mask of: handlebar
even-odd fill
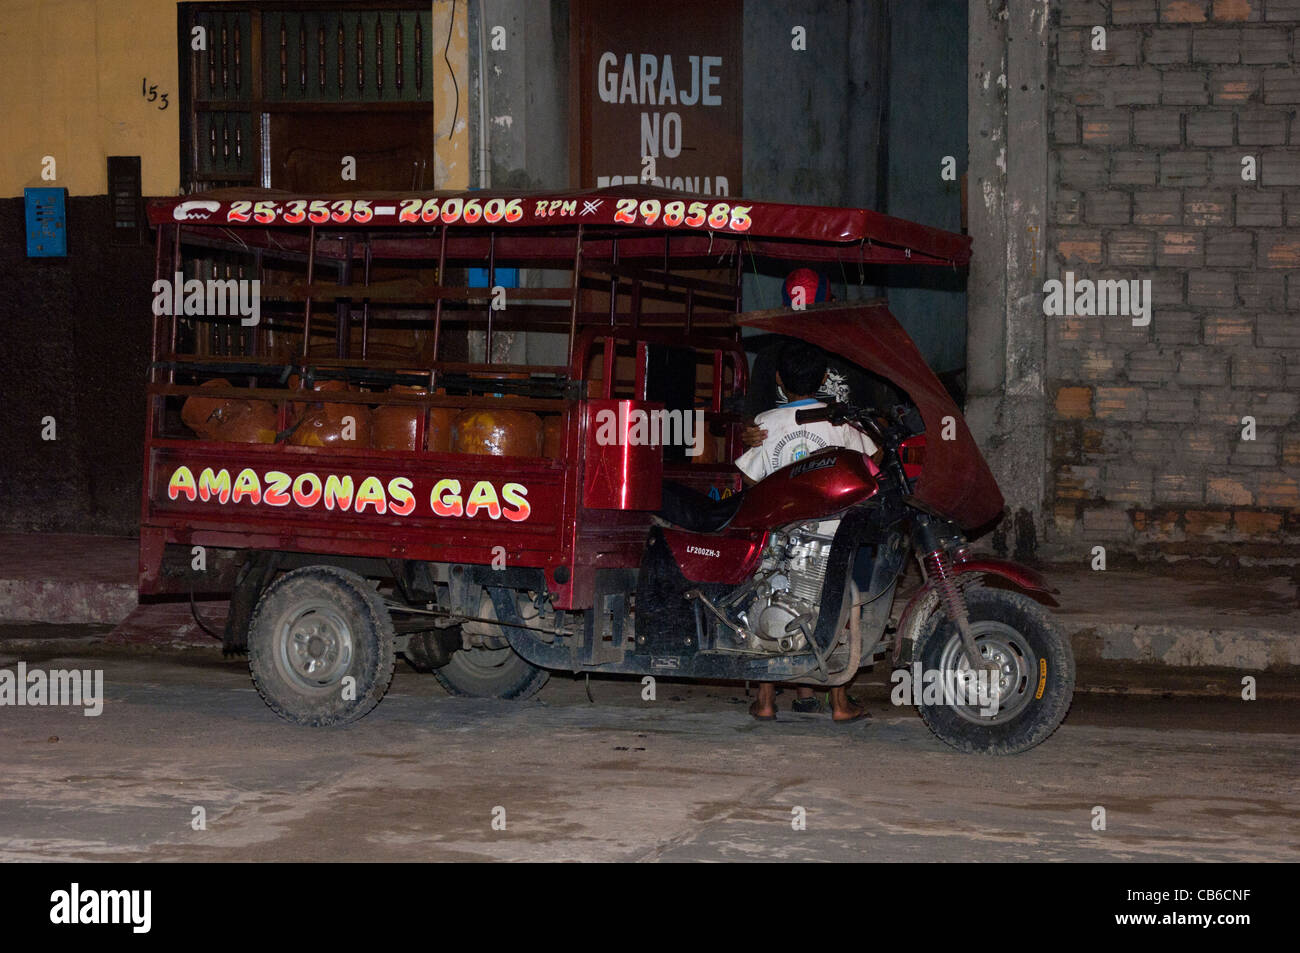
[[[894,451],[907,437],[924,432],[924,424],[915,407],[900,405],[882,413],[888,424],[883,427],[877,422],[877,412],[867,409],[830,400],[825,406],[797,410],[795,420],[800,424],[826,421],[836,425],[852,422],[863,428],[884,449]]]
[[[834,425],[852,422],[867,432],[884,452],[884,469],[895,474],[904,493],[909,492],[910,482],[906,474],[900,453],[902,441],[915,434],[924,432],[924,423],[919,412],[914,406],[898,405],[882,414],[888,422],[883,428],[877,421],[875,411],[831,401],[824,406],[797,410],[795,420],[800,424],[827,421]]]
[[[874,429],[878,428],[875,418],[878,412],[835,401],[831,401],[821,407],[801,409],[796,411],[796,423],[807,423],[828,421],[836,425],[849,421],[865,424]],[[915,407],[904,405],[899,406],[879,412],[888,422],[891,427],[899,427],[903,432],[899,439],[924,432],[924,422]]]
[[[868,410],[837,402],[832,401],[821,407],[796,410],[796,422],[801,424],[826,421],[836,426],[851,421],[863,429],[884,449],[894,449],[891,437],[893,427],[882,429]]]
[[[854,422],[865,426],[873,433],[878,432],[880,428],[875,418],[877,414],[871,410],[835,401],[829,401],[822,407],[801,409],[796,411],[796,423],[829,422],[834,425],[840,425],[846,422]],[[895,417],[886,411],[884,415],[891,425],[896,422]]]

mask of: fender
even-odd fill
[[[1051,586],[1041,574],[1030,568],[1014,561],[991,556],[980,556],[962,559],[953,563],[954,574],[994,574],[1009,580],[1021,589],[1055,594],[1059,590]],[[894,654],[895,663],[899,662],[904,641],[915,643],[923,623],[940,605],[939,595],[928,580],[914,593],[901,614],[895,637]]]
[[[1043,576],[1033,569],[1011,560],[982,555],[977,557],[970,557],[954,562],[953,569],[956,574],[969,573],[990,573],[1004,577],[1024,589],[1053,593],[1060,592],[1049,584]]]

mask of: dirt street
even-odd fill
[[[759,724],[746,715],[743,686],[696,686],[659,682],[655,701],[643,701],[636,680],[592,680],[590,703],[583,681],[556,675],[537,698],[523,703],[454,699],[400,662],[391,691],[378,709],[351,728],[328,730],[299,729],[279,721],[257,697],[244,662],[209,650],[178,652],[19,650],[0,647],[0,667],[103,669],[105,701],[98,718],[67,707],[0,707],[0,859],[157,860],[1125,860],[1300,860],[1300,720],[1294,700],[1271,695],[1281,684],[1261,674],[1258,702],[1243,702],[1232,675],[1182,677],[1181,694],[1081,692],[1065,725],[1049,741],[1023,756],[994,758],[958,754],[934,739],[911,709],[890,706],[884,671],[862,672],[853,690],[872,710],[871,722],[836,727],[827,716],[789,714],[786,693],[777,724]],[[1096,807],[1105,808],[1105,830],[1093,829]],[[1107,682],[1084,671],[1083,684]]]

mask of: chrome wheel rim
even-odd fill
[[[939,669],[945,688],[945,703],[967,721],[984,726],[1002,724],[1015,719],[1033,698],[1040,661],[1022,634],[1011,626],[995,621],[982,621],[970,626],[983,661],[997,664],[996,678],[972,669],[959,635],[954,633],[945,646],[940,658]],[[951,685],[955,689],[951,697],[947,694],[946,687]]]
[[[354,634],[350,625],[332,604],[322,601],[315,601],[299,606],[280,626],[277,641],[278,647],[277,658],[288,677],[303,688],[317,690],[332,687],[340,682],[351,666],[354,653]]]

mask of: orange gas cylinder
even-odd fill
[[[202,397],[194,394],[185,400],[180,414],[183,424],[200,436],[207,436],[212,430],[230,417],[235,401],[227,397],[216,398]],[[204,388],[225,387],[230,386],[226,380],[208,380],[199,386]]]
[[[542,451],[542,421],[537,415],[526,411],[502,409],[467,409],[457,416],[453,425],[452,448],[457,453],[537,457]]]
[[[418,423],[424,409],[417,405],[400,404],[379,406],[371,412],[371,436],[373,449],[417,450]],[[428,393],[427,389],[414,385],[394,385],[389,392],[422,395]]]
[[[355,448],[366,448],[370,446],[370,413],[368,408],[361,404],[328,404],[305,413],[288,441],[293,445],[300,446]],[[351,424],[345,422],[345,418],[351,418]]]
[[[265,401],[253,401],[230,398],[212,398],[191,396],[183,404],[181,414],[183,423],[202,438],[216,441],[250,443],[273,443],[276,435],[277,415],[274,405]],[[230,387],[226,381],[217,379],[200,385],[205,388]]]
[[[461,412],[458,408],[440,407],[434,407],[429,409],[426,443],[429,452],[450,452],[452,448],[452,440],[455,421]]]
[[[331,380],[316,382],[312,388],[312,393],[323,393],[356,390],[345,381]],[[308,412],[322,405],[318,403],[294,401],[289,403],[289,412],[291,420],[296,420]],[[295,374],[289,377],[288,388],[295,391],[299,388],[300,377]]]
[[[288,442],[296,446],[319,446],[368,448],[371,444],[371,411],[364,403],[323,403],[315,406],[307,406]],[[316,385],[313,390],[319,392],[354,391],[343,381],[325,381]]]
[[[543,422],[543,456],[554,459],[560,457],[563,449],[562,415],[553,415],[545,418]]]
[[[216,427],[211,433],[212,439],[227,442],[254,443],[274,443],[277,435],[277,413],[273,404],[267,401],[258,400],[254,401],[232,401],[235,407],[229,418]]]

